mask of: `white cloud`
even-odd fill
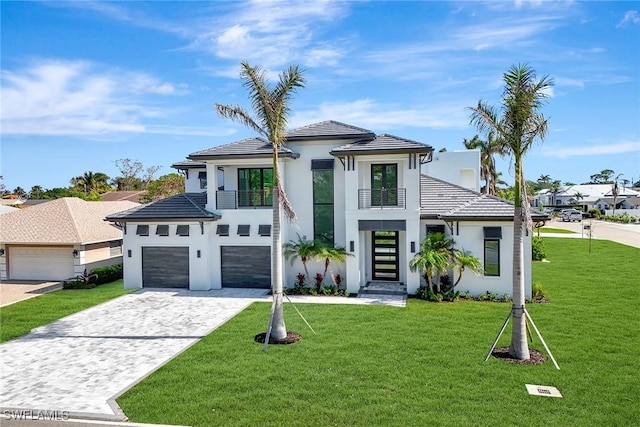
[[[334,119],[375,129],[389,129],[407,127],[434,128],[463,128],[467,126],[468,114],[463,105],[444,105],[427,108],[418,108],[404,109],[392,104],[381,104],[369,99],[363,99],[350,102],[331,102],[321,103],[315,110],[300,110],[293,114],[289,122],[290,127],[297,127],[320,121]]]
[[[618,28],[623,26],[627,24],[636,25],[640,24],[640,16],[637,10],[631,10],[626,12],[623,18],[620,23],[616,26]]]
[[[547,148],[543,148],[542,154],[546,156],[553,157],[563,158],[579,156],[596,156],[640,152],[640,141],[624,141],[615,143],[585,146],[577,146],[553,149]]]
[[[85,61],[66,61],[44,60],[20,70],[3,70],[1,74],[2,84],[0,90],[2,135],[100,135],[125,132],[147,132],[143,120],[163,116],[168,112],[153,106],[146,97],[157,95],[175,95],[183,93],[187,90],[185,86],[162,81],[144,73],[119,70],[102,70],[95,64]]]

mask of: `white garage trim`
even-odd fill
[[[10,246],[8,250],[9,276],[11,280],[64,280],[74,276],[74,268],[73,247],[16,247]]]

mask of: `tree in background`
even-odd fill
[[[587,184],[613,184],[613,175],[616,173],[610,169],[605,169],[598,173],[594,174],[590,176],[590,180]]]
[[[104,193],[109,191],[112,189],[109,183],[110,178],[106,174],[99,172],[85,171],[83,175],[72,178],[70,181],[71,187],[77,191],[84,192],[85,195],[95,195]]]
[[[479,100],[477,107],[471,107],[470,123],[482,133],[496,132],[505,150],[513,157],[515,179],[513,255],[513,287],[512,292],[513,304],[511,313],[513,322],[510,350],[510,356],[524,361],[530,357],[526,334],[524,273],[523,222],[529,227],[530,221],[522,162],[524,157],[537,139],[544,140],[547,132],[548,119],[543,116],[541,109],[553,85],[552,79],[546,76],[538,80],[535,70],[527,65],[518,65],[510,68],[503,76],[505,85],[500,106],[493,106]]]
[[[553,196],[552,201],[552,205],[557,205],[557,201],[556,199],[557,195],[560,191],[561,186],[561,182],[559,180],[555,180],[550,184],[549,189]]]
[[[466,149],[479,149],[481,157],[481,168],[480,175],[481,179],[485,181],[485,185],[482,191],[486,194],[497,195],[498,191],[497,189],[498,175],[495,164],[495,155],[505,155],[498,140],[494,138],[495,134],[489,131],[486,142],[476,135],[470,140],[464,139],[463,143]]]
[[[143,164],[139,161],[127,158],[119,159],[113,162],[120,173],[119,177],[114,178],[113,185],[120,191],[124,191],[143,190],[152,182],[154,174],[160,169],[160,166],[153,166],[145,168]]]
[[[280,219],[280,211],[281,203],[287,217],[291,220],[295,220],[295,213],[286,195],[280,176],[278,157],[278,151],[286,142],[286,129],[292,95],[299,88],[304,87],[305,80],[298,66],[292,66],[287,70],[280,73],[278,82],[274,85],[270,84],[266,79],[266,71],[258,66],[253,67],[246,62],[242,62],[240,75],[243,85],[248,92],[252,106],[254,116],[240,106],[234,106],[215,104],[215,108],[221,116],[240,123],[264,136],[272,144],[273,172],[274,179],[273,187],[272,280],[273,308],[265,341],[265,345],[270,341],[270,334],[275,340],[284,341],[287,337],[283,311],[282,242]]]
[[[146,189],[146,193],[140,197],[141,202],[148,203],[179,194],[184,193],[185,183],[185,177],[177,173],[172,173],[170,174],[164,175],[149,184]]]

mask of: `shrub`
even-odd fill
[[[533,298],[544,297],[544,291],[542,283],[538,281],[537,281],[533,283],[532,290],[532,294]]]
[[[598,219],[601,217],[601,213],[599,209],[595,208],[591,208],[593,209],[589,209],[588,212],[592,217]]]
[[[109,265],[111,266],[99,267],[91,270],[91,275],[97,275],[91,282],[99,285],[112,282],[123,278],[123,264]]]
[[[540,261],[544,259],[546,255],[546,251],[544,245],[543,239],[537,236],[533,236],[532,241],[532,260]]]

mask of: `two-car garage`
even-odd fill
[[[260,288],[269,289],[271,285],[271,252],[269,246],[221,246],[220,251],[220,263],[221,283],[223,288]],[[143,287],[158,288],[190,288],[190,265],[189,246],[166,246],[150,247],[142,247],[142,281]]]
[[[8,248],[9,274],[10,279],[15,280],[65,280],[74,276],[74,266],[73,247],[60,247],[44,246],[40,247],[32,246],[12,246]]]

